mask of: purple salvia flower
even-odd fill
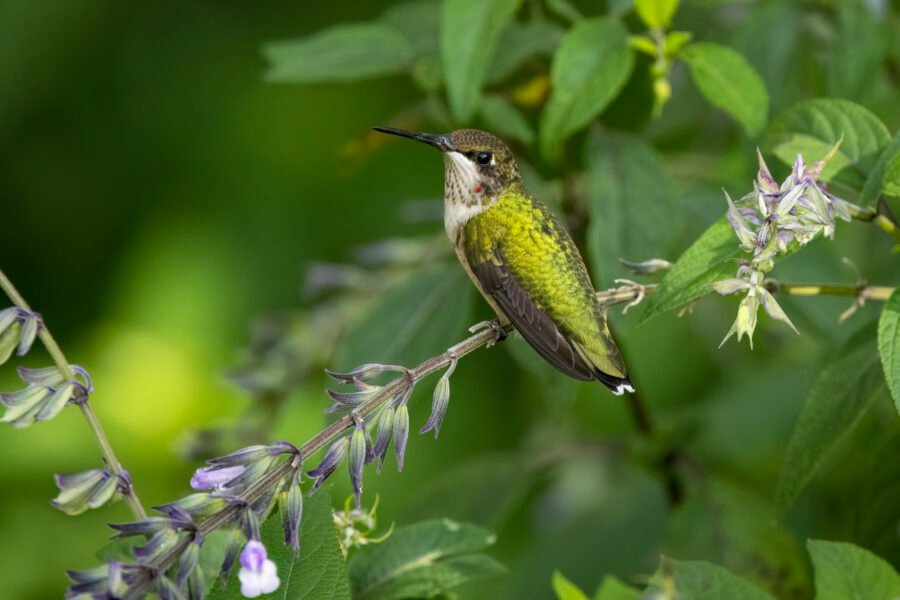
[[[396,407],[393,422],[393,430],[392,434],[398,471],[402,471],[404,460],[405,452],[409,431],[409,418],[408,409],[406,403],[402,403]]]
[[[274,592],[280,586],[280,580],[277,573],[277,569],[273,561],[268,559],[265,547],[259,540],[251,539],[246,545],[240,556],[241,568],[238,575],[241,586],[241,594],[246,597],[253,598]]]
[[[197,469],[192,477],[190,481],[190,486],[196,490],[206,490],[217,489],[229,483],[242,474],[247,468],[241,465],[234,465],[236,466],[222,467],[210,466]]]

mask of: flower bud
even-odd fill
[[[402,471],[406,446],[409,432],[409,417],[407,405],[402,402],[395,410],[393,421],[393,429],[392,434],[398,471]]]

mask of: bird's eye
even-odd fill
[[[481,165],[489,165],[492,159],[492,154],[488,152],[479,152],[475,158],[477,163]]]

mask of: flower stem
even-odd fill
[[[881,199],[875,208],[864,207],[849,203],[850,214],[853,219],[859,220],[865,222],[871,222],[900,242],[900,227]]]
[[[100,422],[91,406],[88,397],[78,402],[83,415],[101,450],[102,455],[110,472],[121,480],[123,473],[123,468],[117,458]],[[75,380],[75,374],[60,347],[46,326],[42,324],[39,330],[39,338],[54,362],[67,380],[71,381]],[[2,270],[0,270],[0,287],[15,305],[28,312],[33,312],[25,300]],[[123,489],[123,496],[132,513],[139,520],[146,519],[146,514],[128,477],[123,479],[130,482]]]

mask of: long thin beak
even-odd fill
[[[417,141],[422,142],[437,148],[443,152],[446,152],[455,150],[450,141],[449,136],[445,135],[440,135],[425,133],[414,132],[388,127],[374,127],[373,130],[383,133],[403,137]]]

